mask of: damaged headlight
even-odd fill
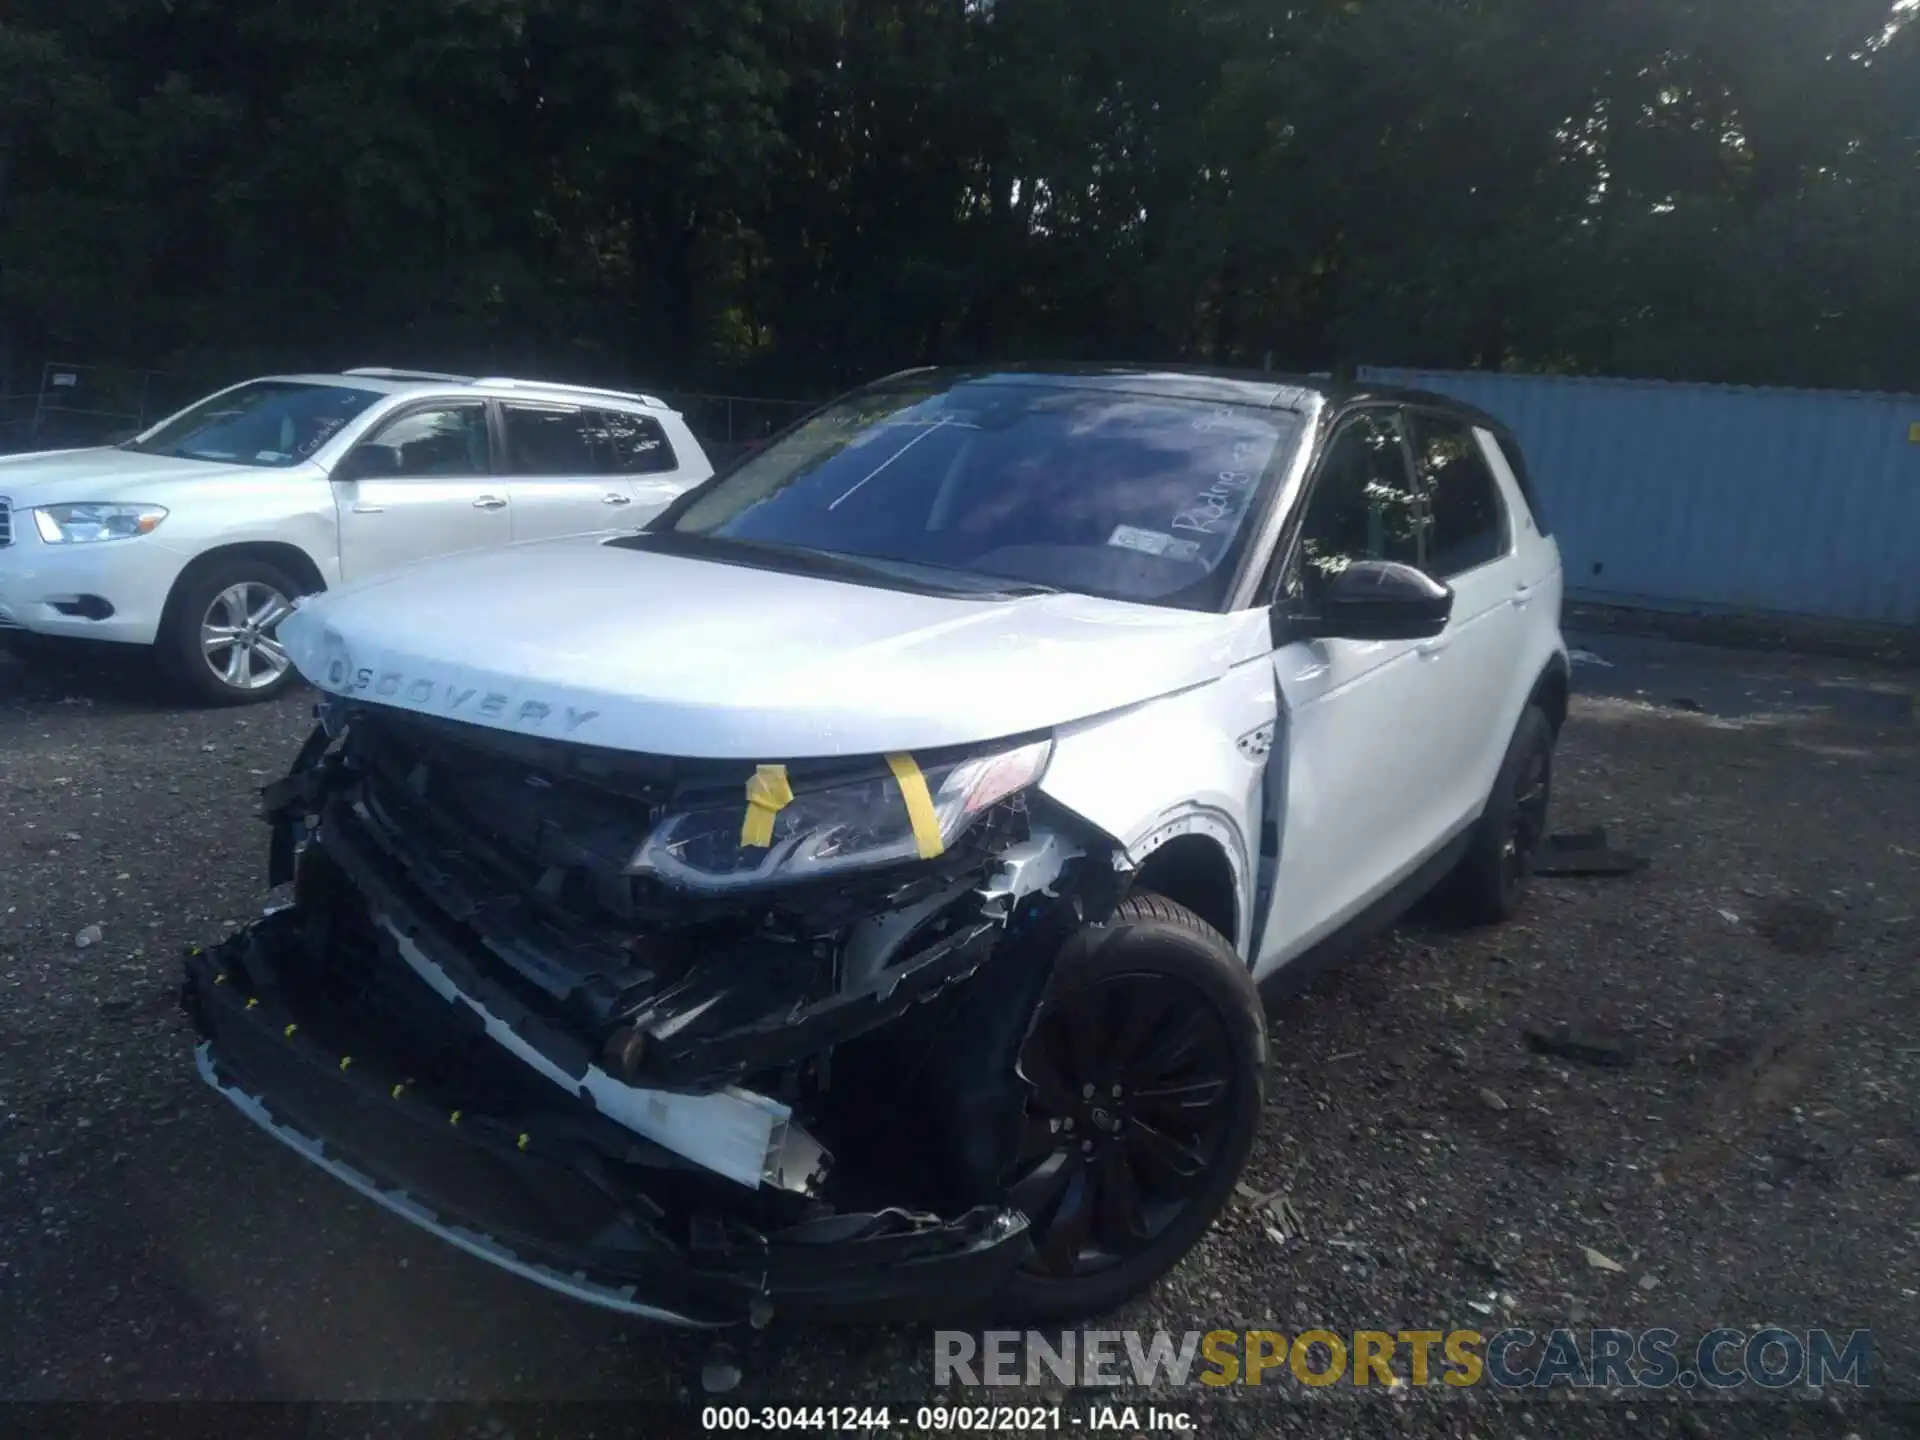
[[[908,756],[889,756],[889,774],[794,792],[772,811],[770,832],[754,830],[751,796],[675,813],[663,818],[636,853],[629,869],[691,890],[718,891],[809,880],[838,872],[939,855],[961,837],[985,810],[1039,780],[1051,752],[1050,739],[920,770]],[[775,784],[785,787],[783,771]]]

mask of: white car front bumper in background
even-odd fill
[[[153,643],[168,594],[185,561],[181,555],[156,545],[146,537],[89,544],[55,546],[44,544],[34,527],[30,510],[10,511],[0,526],[0,617],[0,632],[21,630],[48,636],[85,638],[141,645]]]

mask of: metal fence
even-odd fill
[[[717,468],[795,422],[816,406],[817,401],[670,391],[662,397],[682,414]]]
[[[38,389],[24,414],[15,416],[15,427],[34,448],[55,448],[92,444],[140,431],[155,419],[179,407],[179,379],[157,370],[51,361],[43,365]]]
[[[1519,435],[1562,550],[1572,598],[1606,604],[1707,613],[1741,612],[1920,626],[1920,397],[1474,372],[1417,371],[1368,367],[1362,378],[1450,394],[1500,417]]]

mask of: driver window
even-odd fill
[[[1364,411],[1345,422],[1330,442],[1308,502],[1287,583],[1288,596],[1311,600],[1333,576],[1359,560],[1389,560],[1417,566],[1420,558],[1421,510],[1394,419],[1387,411]]]
[[[490,470],[485,408],[477,403],[417,410],[395,419],[355,450],[351,472],[357,477],[392,478],[481,476]]]

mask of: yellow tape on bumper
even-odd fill
[[[741,846],[770,847],[775,816],[794,799],[785,766],[762,764],[746,784],[747,807],[741,831]]]
[[[924,775],[910,754],[892,754],[885,757],[901,789],[917,845],[920,858],[933,858],[943,853],[944,847],[938,822]]]

